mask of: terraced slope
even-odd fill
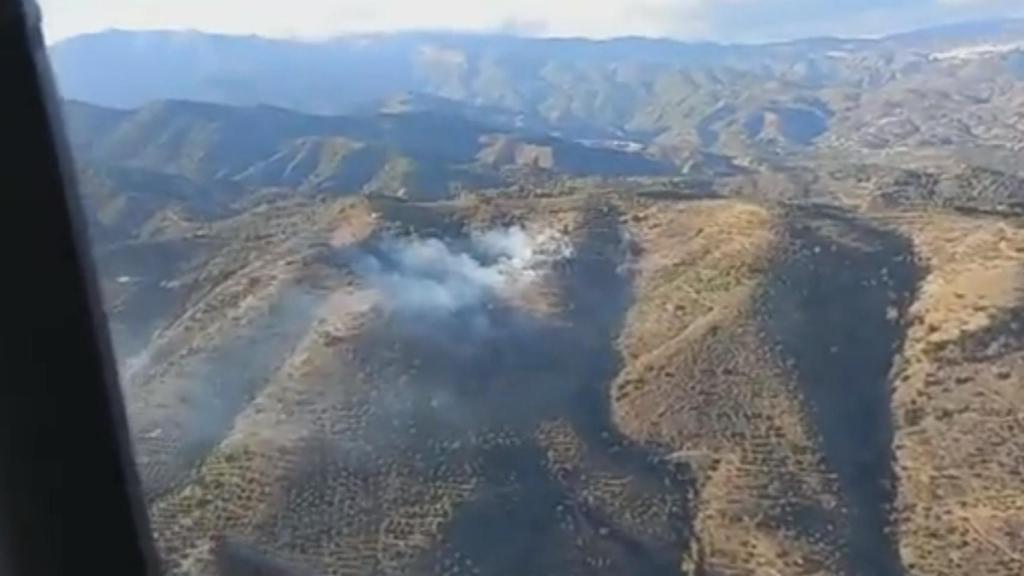
[[[910,327],[894,377],[893,409],[895,418],[894,453],[897,467],[898,531],[903,556],[911,573],[946,575],[973,573],[1007,575],[1024,573],[1024,444],[1021,440],[1024,428],[1021,339],[1021,284],[1024,261],[1024,233],[1015,219],[957,215],[932,214],[894,217],[894,222],[913,238],[917,253],[929,272],[909,315]]]
[[[142,467],[153,502],[153,522],[172,571],[208,573],[218,566],[230,571],[241,562],[279,562],[301,573],[358,574],[373,572],[536,574],[676,574],[686,554],[689,537],[687,471],[620,435],[608,419],[607,388],[617,370],[614,341],[628,298],[628,278],[619,271],[625,255],[618,216],[611,206],[578,204],[567,210],[533,214],[526,220],[500,209],[486,226],[508,226],[510,220],[531,230],[557,230],[573,251],[534,271],[549,297],[520,299],[488,293],[444,313],[422,307],[418,296],[396,292],[364,269],[368,253],[392,273],[401,275],[404,255],[389,256],[390,244],[429,235],[454,250],[467,239],[469,221],[460,209],[392,207],[381,212],[382,227],[360,240],[352,237],[319,247],[302,274],[291,274],[275,297],[248,293],[271,304],[245,313],[250,322],[227,329],[223,345],[183,350],[158,385],[146,384],[136,398]],[[241,373],[235,350],[253,351]],[[201,367],[208,370],[201,378],[187,378]],[[368,217],[357,209],[345,221]],[[153,401],[170,395],[179,405]],[[253,268],[269,267],[262,258]]]
[[[1020,278],[1024,241],[1013,218],[945,211],[868,212],[672,195],[603,192],[544,198],[480,197],[423,204],[378,200],[282,203],[198,226],[166,229],[146,246],[178,242],[182,258],[136,268],[113,319],[129,333],[146,335],[123,368],[138,457],[163,558],[173,574],[579,574],[868,575],[963,574],[973,565],[1000,576],[1019,573],[1021,514],[1017,388]],[[154,282],[172,293],[162,320],[139,315]],[[159,328],[130,332],[140,320]]]
[[[618,423],[628,435],[666,447],[674,459],[692,464],[699,480],[694,509],[698,566],[709,573],[902,574],[897,547],[887,531],[892,501],[888,377],[895,348],[902,341],[901,314],[913,296],[915,275],[909,242],[843,214],[775,208],[714,201],[691,205],[655,205],[641,209],[633,218],[641,249],[637,299],[621,341],[628,361],[613,393]]]

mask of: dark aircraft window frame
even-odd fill
[[[39,7],[33,2],[0,0],[0,113],[5,156],[3,187],[3,273],[2,358],[5,372],[0,387],[0,575],[37,576],[77,574],[154,575],[159,569],[127,433],[127,419],[116,378],[109,337],[87,246],[80,201],[76,193],[57,101],[41,32]]]

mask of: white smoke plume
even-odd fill
[[[383,304],[390,309],[401,312],[441,314],[450,314],[466,309],[484,305],[487,300],[504,296],[518,289],[525,288],[555,261],[569,257],[572,247],[563,236],[548,231],[530,235],[521,227],[516,226],[471,234],[467,241],[445,241],[435,238],[389,238],[380,243],[377,250],[358,260],[355,269],[370,285],[381,293]]]

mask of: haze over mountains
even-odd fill
[[[672,147],[688,145],[728,148],[753,143],[781,146],[804,146],[820,141],[833,145],[879,146],[956,144],[956,124],[980,115],[985,132],[1002,128],[986,116],[1016,103],[1007,99],[1007,86],[1024,73],[1019,47],[1024,26],[1020,21],[1000,21],[935,29],[874,40],[820,39],[762,46],[695,44],[635,38],[609,41],[527,39],[501,36],[406,34],[357,37],[313,43],[180,32],[108,32],[69,39],[50,49],[65,96],[111,107],[132,108],[160,99],[185,99],[246,106],[266,104],[309,113],[350,114],[403,94],[413,94],[416,107],[488,107],[501,118],[578,137],[639,139]],[[879,126],[863,135],[853,133],[868,125]]]
[[[1024,331],[1024,168],[1024,21],[1004,20],[950,26],[870,40],[815,39],[756,46],[627,39],[600,41],[411,32],[304,42],[177,32],[107,32],[73,38],[51,47],[121,370],[139,464],[161,552],[172,574],[721,575],[1016,576],[1024,572]]]

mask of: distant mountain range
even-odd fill
[[[1013,150],[1024,143],[1019,113],[1023,102],[1017,83],[1024,78],[1024,21],[1007,20],[942,27],[872,40],[814,39],[759,46],[703,44],[633,38],[605,41],[573,39],[532,39],[502,36],[416,33],[347,37],[321,43],[182,32],[106,32],[72,38],[50,47],[53,64],[65,97],[109,107],[131,109],[159,100],[178,99],[247,107],[272,106],[310,114],[360,114],[392,111],[444,113],[510,130],[546,133],[570,140],[593,140],[648,147],[654,155],[677,160],[695,150],[772,158],[813,150],[874,155],[883,149],[958,150],[966,146]]]
[[[158,101],[132,111],[120,111],[69,100],[64,108],[71,141],[81,167],[88,198],[100,205],[89,213],[108,218],[94,227],[97,231],[123,225],[134,232],[150,217],[173,203],[204,219],[225,213],[229,205],[262,190],[280,189],[303,194],[378,195],[424,200],[448,198],[462,190],[509,186],[530,179],[589,176],[657,176],[675,174],[679,167],[635,151],[617,150],[594,143],[589,145],[483,124],[451,112],[408,109],[353,116],[315,116],[267,106],[241,107],[182,101]]]
[[[233,180],[256,188],[281,187],[312,191],[359,192],[374,188],[375,179],[385,173],[391,175],[394,193],[405,187],[411,196],[445,196],[455,182],[476,187],[502,184],[501,170],[521,169],[575,176],[592,175],[620,176],[669,173],[673,168],[636,153],[571,142],[541,134],[524,134],[482,124],[457,115],[425,111],[387,112],[361,116],[314,116],[271,107],[236,107],[180,101],[161,101],[127,113],[70,101],[66,108],[73,143],[85,159],[183,176],[196,180]]]
[[[381,195],[425,200],[450,198],[461,191],[537,184],[559,178],[693,175],[716,178],[727,195],[737,188],[772,197],[835,198],[834,193],[794,180],[791,168],[817,173],[848,164],[918,170],[907,177],[916,182],[967,164],[991,171],[998,193],[977,193],[1013,205],[1021,170],[1018,159],[1024,140],[1024,21],[1008,20],[942,27],[873,40],[815,39],[759,46],[686,43],[636,38],[605,41],[418,33],[349,37],[321,43],[180,32],[106,32],[69,39],[51,47],[52,62],[67,104],[65,110],[86,189],[109,221],[96,230],[131,222],[131,231],[171,204],[201,218],[225,214],[229,206],[268,189],[290,190],[309,195]],[[780,174],[786,185],[730,186],[719,178],[746,172]],[[886,184],[880,198],[924,198],[930,193]],[[888,183],[881,168],[854,171]]]

